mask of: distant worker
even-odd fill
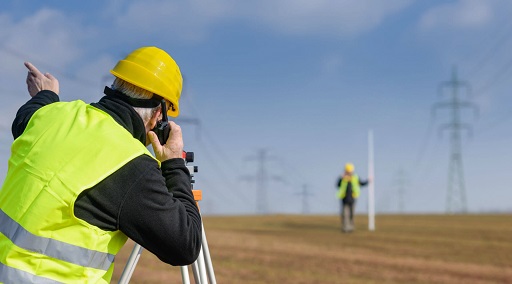
[[[25,63],[28,73],[26,81],[31,99],[19,109],[12,125],[13,141],[6,178],[0,192],[0,283],[110,283],[114,267],[114,258],[129,237],[163,261],[172,265],[188,265],[196,260],[201,248],[201,218],[192,193],[190,175],[183,159],[183,141],[181,127],[171,121],[168,138],[161,141],[164,116],[177,116],[179,112],[178,103],[182,88],[182,78],[178,65],[165,51],[155,47],[142,47],[132,52],[110,71],[115,77],[111,88],[105,88],[105,95],[96,103],[87,104],[82,101],[60,102],[58,80],[49,73],[43,74],[29,62]],[[150,143],[154,149],[155,157],[146,148]]]
[[[338,188],[337,196],[341,202],[341,212],[342,232],[352,232],[354,229],[354,217],[355,205],[356,201],[360,194],[360,187],[367,185],[370,179],[364,181],[359,179],[358,175],[354,171],[355,169],[353,163],[346,163],[344,172],[339,178],[337,184],[337,190]]]

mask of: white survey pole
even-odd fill
[[[368,188],[368,228],[371,232],[375,230],[375,215],[374,186],[375,182],[374,169],[373,134],[373,130],[369,130],[368,137],[368,177],[369,181]]]

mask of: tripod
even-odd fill
[[[216,280],[212,263],[209,250],[203,223],[201,223],[202,229],[202,246],[197,260],[191,265],[194,277],[195,284],[216,284]],[[128,284],[137,264],[143,249],[140,245],[136,243],[131,253],[123,271],[120,279],[118,283],[121,284]],[[180,267],[182,279],[182,283],[186,284],[190,284],[190,280],[188,266],[182,266]],[[194,161],[194,152],[183,152],[183,157],[186,163],[187,164]],[[195,182],[193,178],[195,173],[199,171],[197,166],[187,166],[191,176],[191,181],[192,187]],[[202,190],[192,190],[196,203],[199,209],[198,201],[202,200]]]

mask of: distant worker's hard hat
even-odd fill
[[[345,166],[345,171],[349,173],[352,173],[354,170],[354,165],[351,163],[346,163]]]
[[[161,49],[154,47],[142,47],[133,51],[125,58],[119,61],[115,67],[110,72],[115,76],[136,86],[144,89],[160,96],[170,101],[172,104],[167,113],[169,116],[176,117],[179,115],[179,99],[181,94],[183,82],[182,76],[178,65],[170,55]]]

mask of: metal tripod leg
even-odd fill
[[[208,282],[208,280],[205,267],[205,262],[203,254],[203,248],[201,248],[200,253],[197,260],[196,261],[199,272],[199,277],[200,281],[199,284],[207,284]]]
[[[199,271],[199,266],[197,260],[192,264],[191,265],[194,277],[194,283],[197,284],[201,284],[201,279]]]
[[[203,258],[205,262],[208,276],[208,278],[211,284],[216,284],[216,280],[210,254],[203,223],[202,224],[202,250]]]
[[[143,249],[140,245],[136,243],[132,251],[118,283],[121,284],[128,284],[137,264]]]
[[[143,249],[140,245],[136,243],[133,248],[129,258],[120,278],[118,284],[128,284],[131,278],[139,259]],[[207,283],[206,276],[201,277],[198,271],[201,270],[197,266],[197,259],[194,264],[193,269],[195,281],[196,284]],[[188,266],[182,266],[180,267],[182,278],[182,284],[190,284],[189,272],[188,271]],[[203,279],[203,282],[197,282],[201,279]],[[204,264],[203,266],[203,272],[204,270]]]
[[[188,266],[182,266],[180,267],[182,278],[182,283],[185,284],[190,284],[189,272],[188,271]]]
[[[203,223],[202,226],[202,245],[200,253],[197,260],[192,265],[195,283],[198,284],[216,284],[216,280],[210,254]],[[136,243],[132,251],[118,283],[121,284],[128,284],[131,278],[143,250],[143,249],[140,245]],[[182,284],[190,284],[190,280],[188,270],[188,266],[182,266],[180,268],[182,276]]]
[[[194,279],[196,284],[216,284],[216,280],[211,259],[204,229],[204,225],[202,223],[202,245],[200,253],[197,260],[192,264],[192,268],[194,275]]]

